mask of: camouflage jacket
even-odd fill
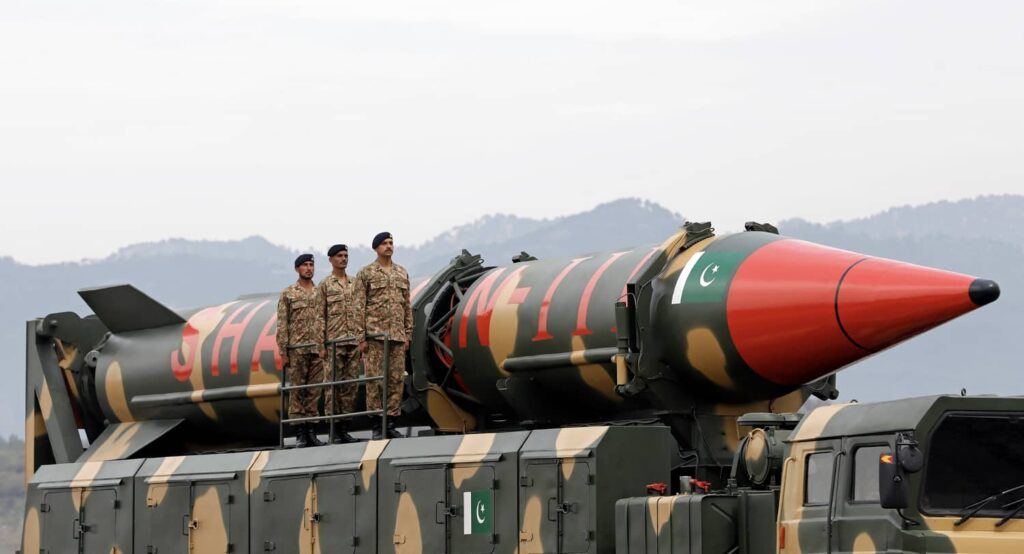
[[[356,320],[356,313],[353,297],[353,278],[349,278],[346,284],[332,274],[321,281],[318,287],[324,306],[325,328],[324,343],[348,337],[353,337],[338,344],[351,344],[358,343],[362,335],[359,330]]]
[[[353,296],[356,313],[357,331],[360,336],[382,333],[389,334],[391,340],[405,342],[412,339],[412,313],[410,299],[410,283],[407,271],[398,264],[392,264],[390,271],[385,270],[378,262],[374,261],[359,271],[356,277]]]
[[[324,333],[323,304],[321,295],[316,286],[309,292],[296,283],[283,290],[279,298],[277,310],[277,326],[276,339],[279,350],[283,353],[319,352],[322,347]],[[297,349],[285,350],[288,345],[306,344],[316,342],[316,346]]]

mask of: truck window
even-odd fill
[[[866,446],[856,449],[854,453],[854,473],[852,497],[853,502],[879,502],[879,458],[885,451],[890,450],[888,446],[880,445],[876,446]]]
[[[929,514],[958,514],[965,506],[994,494],[1024,483],[1024,441],[1020,440],[1024,433],[1024,414],[965,414],[951,413],[941,421],[932,433],[925,450],[926,457],[921,505],[922,511]],[[1023,497],[1020,492],[1011,494],[981,511],[980,516],[1005,516],[1009,511],[1001,507]]]
[[[810,453],[806,458],[805,477],[805,488],[804,505],[808,506],[821,505],[827,505],[829,501],[833,468],[833,456],[831,452]]]

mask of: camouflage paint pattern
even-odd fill
[[[631,498],[619,500],[616,504],[616,554],[660,554],[664,553],[723,554],[738,552],[745,554],[775,554],[775,527],[774,523],[775,495],[769,491],[746,491],[739,494],[695,494]]]
[[[268,451],[260,454],[260,459],[250,469],[247,484],[252,509],[250,533],[253,551],[311,554],[376,552],[378,482],[377,477],[378,458],[388,444],[386,440],[294,450]]]
[[[616,427],[612,426],[539,430],[532,432],[521,450],[519,467],[520,481],[520,553],[572,552],[613,552],[615,547],[615,524],[614,503],[620,498],[646,494],[646,485],[652,483],[668,483],[672,443],[667,427]]]
[[[918,502],[922,495],[922,483],[928,469],[908,476],[910,483],[909,502],[904,514],[921,522],[920,526],[904,526],[895,510],[881,509],[878,502],[852,502],[850,496],[853,486],[853,455],[858,447],[881,445],[891,449],[897,432],[913,431],[927,457],[928,437],[944,416],[949,412],[993,414],[1003,413],[1024,414],[1024,401],[1018,398],[940,396],[867,404],[840,404],[820,407],[806,417],[789,438],[790,446],[783,470],[783,486],[780,495],[779,528],[786,538],[779,554],[801,554],[835,552],[904,552],[1001,554],[1024,551],[1024,521],[1019,516],[1002,526],[996,527],[999,518],[977,515],[960,526],[955,526],[956,516],[930,516],[921,513]],[[835,468],[832,545],[828,544],[827,523],[830,516],[827,506],[805,504],[804,497],[808,455],[822,452],[833,453]]]
[[[125,460],[121,461],[47,465],[40,468],[33,477],[26,491],[26,512],[23,534],[22,553],[44,552],[54,554],[67,552],[126,553],[133,551],[133,522],[132,505],[133,477],[142,464],[143,460]]]
[[[22,552],[76,552],[81,544],[86,552],[197,552],[393,553],[586,552],[613,552],[613,503],[618,496],[642,494],[647,482],[668,480],[671,438],[665,427],[581,427],[564,429],[424,437],[309,448],[46,465],[34,477],[28,490]]]
[[[105,417],[113,423],[162,419],[184,419],[191,432],[186,439],[194,444],[272,443],[278,432],[281,361],[276,342],[276,295],[263,295],[183,313],[186,324],[112,335],[94,350],[97,402]]]
[[[398,416],[400,412],[405,380],[405,362],[406,356],[405,343],[391,342],[388,352],[388,373],[386,381],[387,391],[387,407],[389,416]],[[366,377],[379,377],[384,369],[385,345],[384,340],[367,340],[367,348],[364,356]],[[366,410],[382,410],[382,393],[381,382],[371,382],[366,384]]]
[[[332,346],[328,345],[328,361],[325,365],[324,372],[324,382],[354,379],[360,375],[362,356],[356,346],[348,345]],[[338,413],[350,413],[354,411],[359,387],[350,384],[326,389],[324,398],[325,412],[329,414],[334,412],[333,394],[338,393]],[[330,365],[333,349],[333,367]],[[332,369],[335,377],[332,379]]]
[[[357,336],[367,336],[375,334],[388,334],[391,341],[406,342],[411,335],[413,322],[411,307],[410,279],[406,269],[394,262],[390,269],[384,269],[377,260],[360,269],[353,284],[353,309],[356,320],[355,327]]]
[[[307,290],[296,282],[283,290],[278,298],[276,339],[278,350],[290,349],[289,356],[294,353],[318,353],[325,333],[324,312],[325,314],[324,299],[319,288],[312,286]]]

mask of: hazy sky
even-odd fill
[[[5,0],[0,4],[0,179],[4,192],[0,221],[0,253],[28,263],[103,257],[126,244],[172,237],[232,239],[257,234],[293,248],[334,242],[367,243],[377,230],[390,229],[400,243],[419,243],[446,229],[495,211],[542,218],[580,211],[619,197],[638,196],[727,230],[751,219],[771,221],[797,216],[819,221],[863,216],[894,205],[1006,192],[1024,193],[1024,3],[919,0],[567,1],[412,0],[395,2],[244,0],[89,1]]]

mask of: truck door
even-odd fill
[[[354,473],[335,473],[315,476],[316,509],[316,532],[313,540],[320,543],[320,552],[335,552],[339,554],[348,554],[353,553],[360,542],[356,534],[356,522],[358,517],[374,517],[368,514],[358,514],[356,507],[356,496],[361,492]]]
[[[887,436],[849,437],[843,439],[843,450],[846,454],[840,476],[834,512],[833,528],[836,539],[832,552],[841,553],[871,553],[887,551],[890,535],[898,531],[899,523],[892,519],[892,511],[881,509],[879,501],[878,472],[878,461],[881,454],[890,449]]]
[[[784,469],[783,488],[780,511],[779,554],[799,553],[804,554],[829,554],[834,552],[834,530],[832,526],[832,512],[836,499],[837,470],[841,467],[843,457],[840,448],[840,441],[836,439],[794,443]]]
[[[576,554],[589,552],[594,544],[595,531],[591,526],[591,510],[593,486],[594,482],[589,463],[581,459],[553,459],[532,461],[527,464],[520,481],[522,492],[520,503],[521,515],[520,545],[521,551],[530,554],[549,553]]]
[[[562,482],[559,507],[562,522],[560,551],[567,554],[589,552],[594,538],[595,529],[591,529],[590,508],[590,499],[593,482],[589,464],[584,460],[565,459],[561,461],[561,472]]]
[[[254,497],[252,503],[252,543],[254,551],[261,549],[266,552],[285,551],[297,547],[303,551],[312,551],[312,533],[309,521],[310,511],[311,479],[307,476],[270,477],[261,496]]]
[[[79,514],[78,504],[81,493],[81,489],[73,491],[62,491],[48,492],[43,495],[43,503],[40,510],[42,515],[41,538],[41,547],[40,552],[47,554],[67,553],[78,554],[81,531],[78,518]]]
[[[520,483],[523,492],[520,502],[521,515],[520,519],[521,525],[520,539],[521,551],[527,554],[542,554],[548,552],[558,552],[558,497],[559,481],[558,477],[559,465],[556,459],[545,461],[532,461],[527,464]]]
[[[470,554],[488,554],[494,551],[495,495],[495,472],[492,466],[477,464],[463,464],[450,469],[449,505],[460,507],[452,512],[450,534],[451,538],[449,551]]]
[[[399,554],[439,553],[447,551],[447,523],[449,516],[449,507],[447,501],[447,469],[442,467],[402,469],[399,473],[398,490],[401,494],[394,536],[395,551]]]
[[[228,484],[211,482],[196,482],[192,487],[191,519],[189,523],[189,553],[224,553],[232,551],[231,530],[231,513],[233,498]]]
[[[83,492],[82,509],[79,516],[80,520],[82,545],[81,550],[84,554],[109,554],[116,543],[116,511],[119,507],[116,491],[111,489],[99,489]]]
[[[136,524],[145,530],[145,542],[136,546],[143,552],[158,552],[162,554],[186,554],[188,550],[188,519],[191,488],[189,483],[153,483],[148,485],[145,502],[145,508]]]

